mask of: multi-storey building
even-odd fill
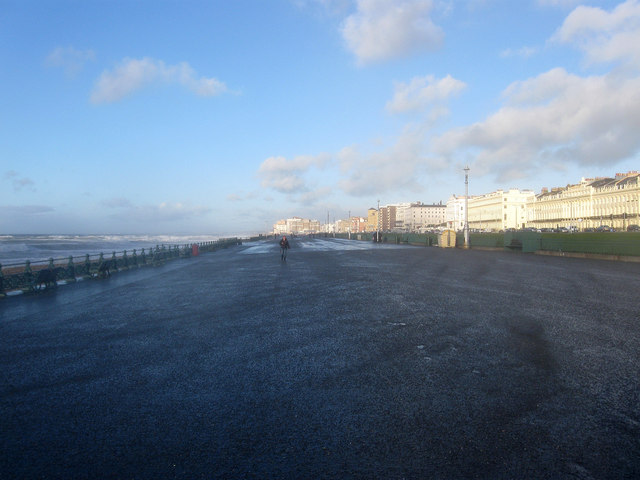
[[[403,221],[404,230],[414,232],[422,230],[428,227],[434,227],[444,225],[446,217],[446,205],[440,204],[426,205],[419,202],[410,204],[408,208],[403,209],[402,223]]]
[[[334,225],[335,225],[334,230],[337,233],[348,233],[351,225],[351,223],[349,219],[341,219],[336,221]]]
[[[464,229],[465,223],[465,196],[460,196],[452,195],[446,203],[445,220],[447,228],[459,231]]]
[[[640,225],[640,173],[635,171],[624,174],[616,174],[615,178],[582,179],[581,183],[563,188],[544,189],[537,196],[530,190],[511,189],[507,191],[499,190],[491,193],[468,197],[468,203],[464,196],[453,195],[445,204],[424,205],[420,202],[395,204],[368,209],[367,218],[357,216],[325,226],[325,231],[351,232],[374,231],[418,231],[430,226],[443,225],[459,231],[464,229],[467,204],[469,228],[473,230],[496,231],[529,227],[542,228],[574,227],[580,230],[607,225],[616,229],[626,229],[630,225]],[[318,221],[294,217],[286,220],[279,220],[273,227],[276,234],[320,232],[321,227]]]
[[[488,231],[497,231],[511,229],[521,229],[527,227],[527,205],[535,196],[534,192],[530,190],[525,190],[511,189],[508,191],[498,190],[494,192],[478,196],[474,196],[469,199],[469,213],[468,220],[470,229]]]
[[[464,229],[465,223],[465,210],[468,202],[468,215],[469,229],[487,231],[503,231],[509,229],[519,229],[527,227],[527,203],[536,196],[533,191],[527,190],[510,189],[509,191],[498,190],[491,193],[469,197],[467,203],[464,196],[452,196],[447,203],[446,210],[446,226],[459,231]]]
[[[278,220],[273,226],[273,233],[277,235],[284,235],[288,233],[286,220]]]
[[[630,224],[640,225],[640,174],[636,171],[623,174],[619,173],[613,178],[582,179],[580,183],[562,188],[544,189],[530,201],[528,206],[529,214],[527,225],[536,228],[557,228],[561,227],[582,229],[595,228],[606,225],[616,229],[626,229]]]
[[[445,220],[446,205],[440,204],[426,205],[420,202],[415,203],[405,203],[393,204],[381,207],[379,211],[374,208],[368,209],[368,215],[366,221],[365,231],[374,231],[378,230],[385,231],[418,231],[429,226],[436,226],[444,224]]]
[[[367,225],[367,219],[363,217],[357,216],[352,216],[350,219],[350,233],[356,233],[365,232]]]
[[[294,217],[284,220],[279,220],[273,227],[275,234],[300,234],[315,233],[321,231],[320,221],[307,219],[298,217]]]
[[[405,226],[404,221],[408,216],[408,211],[410,208],[411,203],[399,203],[389,206],[395,208],[395,221],[390,221],[390,226],[389,230],[394,231],[406,231],[409,229]]]
[[[397,205],[388,205],[388,206],[380,207],[379,217],[380,215],[380,230],[389,232],[396,228],[396,221]]]
[[[374,208],[369,208],[367,214],[366,230],[371,232],[375,231],[379,229],[379,225],[378,221],[379,217],[378,214],[378,210]]]

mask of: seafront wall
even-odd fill
[[[640,262],[640,232],[588,232],[566,233],[546,233],[523,231],[500,233],[472,233],[469,237],[470,248],[477,249],[507,250],[517,252],[550,255],[573,256],[583,258],[598,258],[610,260],[631,261]],[[381,239],[383,243],[406,244],[424,246],[438,246],[438,234],[392,233],[381,233]],[[334,234],[338,238],[366,241],[372,241],[372,233],[358,233],[356,234]],[[464,237],[463,233],[456,233],[456,247],[464,247]]]
[[[189,257],[231,246],[242,244],[242,240],[237,238],[229,238],[215,241],[195,243],[180,245],[157,245],[148,249],[115,251],[107,254],[103,252],[63,258],[52,258],[4,265],[0,265],[0,298],[23,293],[34,293],[64,283],[68,283],[89,278],[105,278],[114,273],[142,267],[160,265],[168,261]]]

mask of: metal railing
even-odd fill
[[[241,240],[237,238],[230,238],[213,241],[180,245],[158,245],[154,247],[130,250],[114,251],[110,255],[103,252],[99,253],[32,261],[28,260],[16,263],[0,264],[0,298],[7,294],[32,293],[62,283],[68,283],[87,278],[104,278],[118,272],[149,266],[157,266],[171,260],[188,257],[201,253],[211,252],[221,248],[242,244]]]

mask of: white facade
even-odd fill
[[[453,230],[460,231],[464,229],[465,221],[465,197],[453,195],[447,202],[446,207],[445,220],[448,228]]]
[[[280,220],[275,224],[273,226],[273,233],[277,235],[285,235],[289,233],[287,229],[287,225],[285,220]]]
[[[439,226],[445,223],[446,213],[446,205],[442,204],[430,205],[426,205],[419,202],[408,204],[402,204],[402,207],[398,207],[396,215],[396,225],[405,231],[416,232],[428,227],[432,227]]]
[[[567,227],[582,230],[589,228],[596,228],[606,225],[618,229],[624,230],[630,225],[640,225],[640,174],[634,171],[625,173],[618,173],[615,178],[582,179],[581,183],[563,188],[555,188],[550,191],[545,190],[529,202],[529,226],[537,228],[550,228]]]
[[[471,197],[469,200],[469,229],[485,231],[503,231],[509,229],[524,229],[527,225],[527,204],[535,199],[534,191],[526,190],[511,189],[508,191],[498,190],[494,192],[482,195]]]
[[[301,234],[316,233],[321,231],[320,221],[315,220],[305,219],[298,217],[294,217],[284,220],[280,220],[275,224],[273,226],[273,230],[275,234],[283,235],[286,234]]]
[[[469,229],[484,231],[503,231],[509,229],[521,229],[526,227],[528,217],[527,204],[536,198],[534,192],[529,190],[511,189],[507,191],[499,190],[491,193],[475,196],[470,196],[468,200],[468,215]],[[459,231],[463,230],[465,225],[465,196],[453,196],[448,200],[446,208],[446,219],[447,227]]]
[[[398,203],[400,204],[389,205],[395,207],[395,221],[393,226],[392,224],[390,230],[403,231],[407,231],[410,227],[410,219],[411,215],[410,211],[411,203]]]

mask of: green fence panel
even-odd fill
[[[494,248],[529,253],[540,251],[548,251],[625,256],[640,256],[640,232],[590,232],[568,233],[543,233],[524,231],[515,231],[500,233],[471,233],[469,237],[471,248]],[[388,244],[406,244],[428,246],[438,246],[438,236],[434,234],[402,233],[381,233],[382,241]],[[371,233],[351,234],[351,239],[366,241],[372,241]],[[464,247],[464,233],[459,231],[456,235],[456,247]],[[348,233],[335,234],[336,238],[350,238]]]
[[[517,250],[527,254],[541,249],[541,234],[536,232],[517,231],[515,232],[505,232],[503,236],[504,249]]]
[[[595,233],[579,233],[575,234],[565,233],[545,233],[541,235],[541,250],[552,251],[586,253],[610,255],[640,256],[640,233],[634,232],[597,232]]]
[[[471,247],[499,248],[503,248],[505,243],[505,239],[503,234],[495,233],[477,233],[469,235],[469,240]],[[464,245],[464,236],[462,236],[460,245]]]
[[[437,234],[427,234],[409,233],[404,235],[407,243],[414,245],[428,246],[432,246],[437,245]]]

